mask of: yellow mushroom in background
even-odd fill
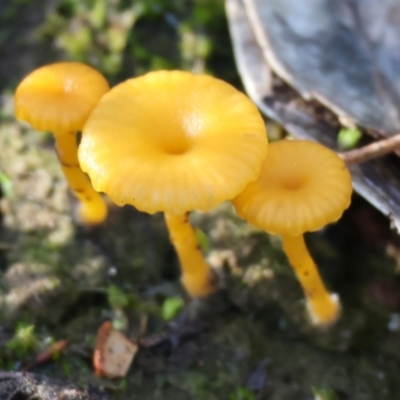
[[[307,301],[307,306],[312,322],[316,325],[323,326],[335,322],[340,314],[340,304],[338,296],[327,291],[315,264],[308,251],[302,233],[318,230],[329,223],[337,221],[350,204],[352,191],[351,176],[344,162],[331,150],[319,144],[306,141],[290,141],[284,140],[270,144],[268,154],[257,180],[249,184],[244,191],[232,201],[238,214],[253,225],[270,233],[281,235],[285,252],[303,288]]]
[[[61,62],[40,67],[24,78],[17,88],[14,99],[16,119],[27,122],[37,131],[50,131],[54,134],[57,154],[64,174],[75,196],[80,200],[79,217],[82,222],[90,225],[102,222],[107,217],[107,208],[100,194],[95,191],[87,177],[80,168],[77,156],[77,140],[76,133],[80,131],[93,108],[104,94],[109,91],[109,86],[105,78],[94,69],[84,64],[73,62]]]
[[[217,288],[215,277],[200,251],[194,232],[188,220],[188,213],[193,210],[207,211],[240,193],[248,183],[257,177],[263,160],[267,153],[267,139],[265,125],[255,105],[243,94],[225,82],[207,75],[198,75],[181,71],[157,71],[121,83],[104,96],[91,114],[83,129],[79,153],[79,160],[83,170],[88,173],[95,189],[105,193],[118,205],[130,204],[140,210],[149,213],[164,212],[171,237],[181,263],[182,272],[181,281],[190,295],[196,297],[207,296]]]

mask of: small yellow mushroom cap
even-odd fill
[[[333,151],[317,143],[306,141],[290,141],[284,140],[270,144],[268,155],[262,167],[258,179],[250,184],[232,201],[239,216],[245,219],[255,226],[272,234],[282,234],[296,236],[308,231],[316,231],[329,223],[337,221],[350,204],[352,191],[352,183],[351,176],[345,164]]]
[[[16,116],[18,120],[27,121],[36,131],[50,131],[56,134],[61,133],[80,131],[90,113],[101,97],[110,90],[106,80],[98,71],[87,65],[75,62],[60,62],[40,67],[24,78],[17,88],[14,99]]]
[[[82,169],[88,173],[96,190],[107,194],[118,205],[130,204],[142,211],[152,213],[163,211],[177,215],[196,209],[207,211],[224,201],[233,198],[251,181],[257,177],[263,160],[267,153],[267,140],[265,124],[256,107],[245,95],[223,81],[206,75],[198,75],[181,71],[157,71],[121,83],[104,96],[93,111],[84,127],[78,156]]]

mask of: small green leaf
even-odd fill
[[[62,364],[62,368],[64,372],[64,373],[67,377],[71,377],[71,372],[72,368],[70,363],[66,362],[63,362]]]
[[[346,150],[354,148],[358,143],[362,136],[362,132],[357,128],[342,128],[339,132],[337,140],[338,142],[338,146],[340,150]]]
[[[90,21],[95,28],[100,29],[104,24],[105,19],[106,15],[106,1],[95,1],[93,6],[90,12],[89,11],[88,17]]]
[[[256,400],[256,398],[253,392],[252,392],[248,389],[244,387],[239,387],[238,389],[237,387],[236,393],[232,394],[229,396],[229,400]]]
[[[184,306],[184,302],[182,298],[178,296],[174,297],[171,297],[166,299],[163,304],[162,307],[162,318],[166,321],[168,321],[174,318],[180,311],[183,307]]]
[[[13,195],[13,190],[12,183],[10,179],[4,173],[0,172],[0,186],[1,190],[5,197],[10,197],[10,199]]]
[[[14,352],[17,356],[21,358],[25,358],[28,353],[37,349],[37,340],[34,332],[35,326],[31,325],[22,322],[17,324],[13,338],[12,338],[6,343],[6,347]]]
[[[315,397],[315,399],[313,400],[337,400],[337,397],[334,391],[330,389],[326,388],[321,388],[311,387],[312,391]]]
[[[129,383],[127,379],[126,378],[122,378],[119,383],[119,387],[121,391],[125,391],[129,389]]]
[[[121,290],[117,287],[113,285],[110,285],[107,289],[107,293],[108,301],[111,307],[116,309],[119,308],[123,308],[127,306],[129,302],[129,299],[127,295]]]
[[[210,242],[208,237],[205,233],[205,232],[198,228],[195,228],[195,234],[199,245],[204,252],[207,252],[210,248]]]

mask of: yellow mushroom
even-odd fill
[[[82,222],[88,224],[96,224],[101,222],[106,218],[107,208],[99,193],[95,192],[89,180],[80,168],[77,156],[77,142],[76,133],[81,130],[86,120],[93,108],[104,94],[109,91],[109,86],[106,80],[99,72],[84,64],[73,62],[61,62],[40,67],[24,78],[17,88],[15,95],[15,113],[18,120],[27,121],[36,131],[50,131],[54,134],[57,154],[64,174],[75,196],[80,200],[79,215]]]
[[[282,237],[284,249],[293,268],[303,288],[307,301],[308,310],[312,321],[315,325],[326,325],[335,321],[340,313],[340,305],[338,296],[327,291],[318,272],[317,268],[306,247],[303,236],[304,232],[318,230],[327,224],[338,220],[351,201],[352,187],[351,176],[345,164],[334,152],[319,144],[306,141],[281,141],[270,144],[268,156],[263,165],[258,179],[247,186],[245,190],[233,200],[237,213],[253,225],[272,234],[280,234]]]
[[[237,195],[248,183],[256,178],[267,151],[267,141],[265,125],[257,109],[247,97],[228,84],[216,78],[179,71],[157,71],[119,84],[103,97],[90,116],[83,130],[79,158],[82,169],[88,173],[95,189],[106,193],[118,205],[130,204],[147,213],[164,212],[171,237],[181,263],[183,284],[190,295],[197,297],[207,296],[216,289],[214,275],[201,254],[196,238],[188,220],[188,212],[196,209],[208,211],[220,203]]]

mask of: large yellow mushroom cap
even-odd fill
[[[245,190],[233,200],[237,213],[253,225],[270,233],[298,236],[307,231],[315,231],[329,223],[334,222],[340,218],[344,210],[350,205],[352,190],[351,176],[345,164],[333,151],[317,143],[306,141],[281,141],[270,144],[268,156],[263,165],[258,179],[247,186]]]
[[[17,119],[28,122],[37,131],[49,131],[56,133],[76,132],[81,130],[89,114],[104,93],[110,89],[106,80],[99,72],[87,65],[75,62],[60,62],[41,67],[25,77],[18,87],[15,94],[15,111]]]
[[[267,153],[267,139],[265,125],[256,107],[246,96],[225,82],[207,75],[200,75],[179,71],[156,71],[118,85],[105,95],[93,111],[84,127],[79,152],[79,158],[82,169],[88,173],[96,190],[107,193],[112,200],[119,205],[130,204],[145,212],[151,213],[162,211],[178,215],[194,209],[209,210],[223,201],[233,198],[251,181],[257,177],[263,160]]]

